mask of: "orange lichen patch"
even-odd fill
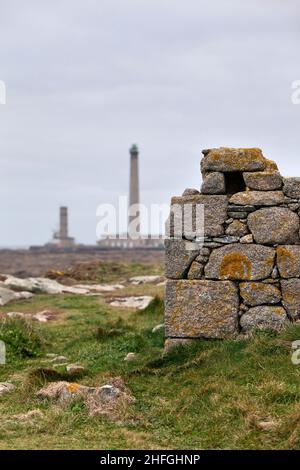
[[[300,274],[300,246],[277,246],[277,263],[279,271],[281,276],[285,278],[298,277]]]
[[[236,280],[243,279],[250,280],[252,271],[252,265],[250,261],[247,256],[237,252],[233,252],[225,255],[222,261],[220,268],[220,278],[225,279],[229,279]]]
[[[76,383],[69,383],[67,386],[69,392],[74,393],[78,392],[79,388],[80,390],[80,385]]]
[[[268,306],[268,311],[269,309],[270,314],[273,314],[281,316],[285,316],[286,314],[285,310],[281,307],[277,306],[279,307]]]
[[[278,263],[286,264],[289,263],[293,264],[294,262],[293,256],[291,252],[284,246],[278,246],[277,249],[277,259]]]

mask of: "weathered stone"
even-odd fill
[[[300,277],[300,246],[292,245],[286,245],[284,246],[278,246],[276,252],[277,250],[277,264],[279,271],[281,277],[286,278]]]
[[[281,189],[282,185],[282,177],[278,171],[265,171],[263,172],[255,172],[243,173],[243,175],[246,186],[254,190],[265,191]]]
[[[196,261],[195,260],[192,264],[188,273],[188,279],[201,279],[203,275],[204,270],[204,266],[198,262]]]
[[[110,305],[114,307],[123,308],[130,308],[134,309],[141,310],[145,309],[151,303],[154,298],[155,297],[149,296],[129,296],[127,297],[115,297],[114,300],[110,302]]]
[[[201,169],[203,172],[208,171],[235,172],[233,171],[257,171],[264,170],[266,166],[266,161],[260,149],[254,148],[237,149],[231,148],[221,148],[217,149],[212,149],[209,153],[205,155],[201,162]]]
[[[247,234],[248,232],[247,226],[238,220],[234,220],[227,228],[225,232],[227,236],[228,235],[241,237]]]
[[[271,276],[273,280],[274,278],[274,280],[278,278],[279,277],[279,273],[277,267],[278,266],[274,266]]]
[[[207,263],[205,262],[207,262],[209,257],[208,256],[198,255],[195,260],[195,262],[197,262],[203,265]]]
[[[183,193],[182,195],[183,197],[185,196],[198,195],[200,194],[199,190],[192,188],[186,188]]]
[[[125,362],[129,362],[133,361],[137,359],[137,354],[133,352],[129,352],[125,357],[124,360]]]
[[[249,244],[253,243],[253,236],[252,234],[248,234],[246,235],[242,237],[241,236],[240,243],[245,244]]]
[[[299,227],[300,227],[298,215],[286,208],[273,207],[271,208],[266,208],[260,209],[248,215],[248,226],[256,242],[262,244],[276,244],[295,243],[299,241]]]
[[[269,277],[272,271],[274,263],[275,251],[273,248],[251,244],[234,244],[219,248],[213,251],[210,256],[209,261],[205,268],[205,276],[209,279],[252,280],[260,280]]]
[[[283,186],[283,192],[286,196],[297,199],[300,198],[300,177],[292,177],[288,178],[284,178],[283,181],[284,185]]]
[[[191,233],[195,232],[195,236],[211,236],[211,237],[223,235],[224,231],[223,225],[228,217],[227,216],[227,207],[228,199],[226,195],[201,195],[196,196],[177,197],[172,198],[171,211],[174,215],[171,219],[171,236],[173,236],[174,227],[181,229],[183,219],[184,221],[183,234],[185,236]],[[204,220],[201,218],[202,210],[202,205],[204,212]]]
[[[84,295],[89,294],[89,290],[82,288],[78,288],[71,286],[67,286],[63,285],[52,279],[44,278],[31,278],[23,279],[15,277],[11,275],[6,275],[6,279],[1,283],[10,289],[18,291],[28,291],[33,293],[35,292],[49,294],[54,294],[71,293],[80,295]]]
[[[229,204],[228,207],[228,212],[233,212],[242,213],[246,212],[246,213],[255,211],[256,209],[257,208],[253,205],[242,205],[244,206],[233,204]]]
[[[262,283],[260,282],[243,282],[239,284],[240,290],[240,294],[243,299],[245,303],[251,306],[256,306],[264,304],[276,304],[280,302],[281,298],[281,292],[276,286]]]
[[[293,278],[288,280],[282,280],[281,283],[283,302],[282,302],[289,315],[293,318],[300,318],[300,279]]]
[[[235,243],[239,241],[239,237],[235,236],[234,236],[226,235],[228,236],[216,237],[212,240],[217,243],[224,244],[230,244]]]
[[[211,242],[205,242],[205,247],[210,247],[208,248],[213,249],[221,247],[222,245],[221,243]]]
[[[164,323],[160,324],[159,324],[153,327],[152,329],[152,333],[157,333],[163,331],[164,331],[165,327]]]
[[[200,247],[199,254],[199,255],[208,257],[209,256],[211,251],[210,249],[206,247],[202,247],[201,249]]]
[[[220,282],[203,280],[201,281],[172,281],[167,281],[166,294],[166,309],[165,316],[166,336],[171,337],[180,338],[184,337],[189,338],[203,337],[208,338],[222,338],[237,333],[238,323],[238,313],[239,299],[236,286],[231,281]]]
[[[183,240],[169,239],[165,239],[165,267],[166,277],[173,279],[177,279],[186,278],[190,267],[192,263],[196,257],[199,253],[199,248],[197,244]]]
[[[66,368],[67,373],[73,376],[78,376],[82,375],[86,372],[86,368],[83,366],[79,364],[68,364]]]
[[[243,205],[264,206],[272,206],[286,202],[285,201],[285,197],[282,191],[246,191],[244,192],[240,192],[235,194],[230,198],[229,203],[234,204],[240,205],[245,206]]]
[[[298,211],[300,208],[300,203],[290,203],[292,204],[288,204],[288,208],[293,211]]]
[[[5,394],[9,393],[15,389],[15,386],[11,383],[5,382],[1,382],[0,385],[0,396],[4,395]]]
[[[3,306],[13,300],[15,300],[15,293],[11,290],[5,287],[0,287],[0,306]]]
[[[240,324],[244,332],[254,329],[271,329],[277,331],[283,328],[287,323],[287,318],[286,313],[283,307],[277,306],[259,306],[251,308],[246,312],[242,315],[240,319]]]
[[[210,172],[205,175],[201,188],[201,193],[204,194],[224,194],[225,192],[225,178],[223,173],[219,172]]]
[[[41,400],[51,400],[56,402],[60,405],[65,406],[75,401],[83,401],[87,409],[90,416],[105,416],[111,420],[120,419],[124,414],[125,409],[127,405],[134,402],[135,400],[121,378],[116,377],[110,381],[111,383],[98,387],[89,387],[76,383],[72,383],[63,381],[50,383],[41,389],[36,393],[36,397]]]
[[[159,275],[146,275],[142,276],[138,276],[132,277],[129,279],[130,284],[136,285],[153,284],[157,284],[163,281],[164,279],[164,277]]]
[[[245,219],[248,215],[248,213],[246,212],[230,211],[228,211],[228,216],[229,216],[234,219]]]

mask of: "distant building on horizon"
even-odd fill
[[[70,248],[75,246],[75,240],[73,237],[69,237],[68,232],[68,207],[64,206],[61,206],[59,212],[59,230],[54,233],[52,240],[45,245],[45,246],[61,248]]]

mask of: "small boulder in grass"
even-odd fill
[[[36,395],[38,399],[43,400],[48,399],[56,402],[62,406],[65,406],[77,400],[83,400],[88,412],[89,416],[93,417],[98,416],[104,416],[113,421],[117,421],[123,418],[126,412],[126,408],[135,401],[135,399],[125,385],[122,377],[118,377],[111,380],[106,384],[99,387],[92,387],[86,386],[76,383],[62,381],[49,384],[38,391]]]
[[[21,423],[27,424],[31,424],[32,423],[36,420],[41,419],[45,416],[44,415],[42,411],[38,409],[33,409],[35,410],[31,410],[26,413],[23,413],[12,416],[12,419]]]
[[[8,393],[9,393],[15,389],[15,386],[11,383],[6,382],[2,382],[1,384],[0,382],[0,396],[4,395]]]
[[[133,361],[137,359],[137,354],[133,352],[129,352],[126,356],[125,355],[124,362],[128,362]]]
[[[54,364],[65,364],[69,361],[68,360],[65,356],[59,355],[57,356],[56,356],[48,362],[50,362]]]
[[[156,325],[152,330],[152,333],[155,333],[160,332],[164,330],[165,326],[164,324],[158,324],[160,325]]]
[[[72,375],[73,376],[77,376],[82,375],[86,372],[86,368],[83,366],[79,364],[68,364],[66,368],[68,374]]]

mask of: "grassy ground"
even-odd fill
[[[300,447],[300,367],[291,363],[291,341],[300,339],[300,326],[296,325],[276,336],[270,333],[256,333],[253,338],[225,341],[197,341],[192,345],[167,356],[162,356],[164,333],[151,333],[152,328],[163,321],[163,287],[138,286],[122,290],[122,295],[128,292],[139,294],[146,292],[157,296],[152,305],[142,313],[110,308],[103,297],[57,296],[36,295],[30,302],[20,302],[2,307],[0,312],[15,311],[31,312],[50,308],[57,312],[57,320],[44,325],[25,326],[20,322],[0,327],[0,334],[8,343],[8,361],[6,366],[0,366],[0,381],[12,381],[17,387],[13,392],[0,398],[0,449],[158,449],[162,448],[175,449],[294,449]],[[70,362],[79,362],[87,367],[88,373],[78,381],[83,384],[102,385],[109,377],[122,376],[137,400],[126,412],[121,422],[113,423],[104,418],[90,418],[82,405],[78,403],[62,410],[52,403],[39,403],[33,395],[50,377],[41,375],[41,368],[48,368],[45,353],[55,353],[67,356]],[[20,423],[12,416],[38,408],[43,411],[45,417],[28,424]],[[136,361],[125,363],[122,358],[129,352],[139,353]],[[273,421],[273,429],[266,431],[261,428],[261,421]],[[63,373],[51,379],[64,379]]]

